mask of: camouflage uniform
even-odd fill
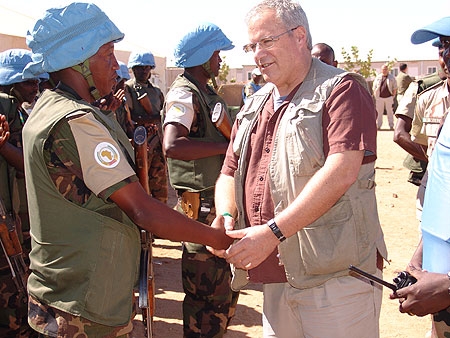
[[[149,177],[149,188],[152,196],[164,203],[166,203],[168,199],[168,192],[167,169],[165,158],[163,154],[161,140],[161,123],[160,121],[154,125],[156,125],[156,129],[151,126],[147,128],[149,132],[148,149]],[[135,79],[131,79],[126,82],[126,88],[132,99],[130,109],[131,115],[131,119],[136,122],[141,117],[147,114],[137,99],[137,95],[134,87],[136,82]],[[147,87],[143,87],[147,93],[152,105],[153,112],[160,114],[164,101],[163,94],[159,88],[148,83]]]
[[[414,119],[414,108],[415,108],[418,95],[428,89],[433,87],[437,83],[443,82],[439,76],[438,72],[435,72],[426,76],[420,80],[414,81],[410,84],[401,101],[399,101],[399,105],[395,112],[395,116],[403,115],[406,116],[412,120]],[[411,154],[407,154],[403,164],[406,168],[410,170],[408,181],[413,184],[419,186],[427,168],[427,161],[420,160],[416,160]]]
[[[1,266],[3,267],[0,271],[0,286],[1,290],[0,297],[0,337],[7,338],[38,337],[38,333],[31,329],[27,322],[27,294],[19,293],[15,285],[12,280],[11,272],[3,255],[0,261]]]
[[[229,322],[234,315],[239,293],[232,291],[230,286],[231,280],[231,273],[229,265],[224,259],[214,256],[202,245],[184,242],[183,246],[182,261],[182,279],[185,296],[183,303],[183,315],[184,337],[191,338],[201,337],[218,338],[223,337]],[[200,200],[198,219],[202,223],[210,225],[216,216],[213,197],[214,185],[224,157],[218,156],[203,159],[211,162],[191,161],[182,161],[168,158],[170,180],[173,186],[177,191],[179,197],[176,209],[183,213],[182,200],[183,191],[198,192]],[[185,76],[178,77],[172,85],[171,90],[181,88],[186,91],[192,91],[192,106],[184,108],[194,110],[195,116],[190,129],[189,137],[195,139],[206,139],[210,142],[226,142],[221,134],[214,135],[217,131],[210,121],[209,114],[210,110],[220,99],[214,90],[210,89],[210,94],[199,93],[194,84]],[[169,119],[165,119],[164,123],[171,122],[170,107],[172,105],[179,107],[180,103],[175,100],[166,102]],[[166,97],[170,100],[178,94],[173,95],[169,92]]]
[[[79,316],[75,316],[57,309],[42,304],[32,297],[29,297],[28,307],[30,324],[37,330],[45,332],[43,336],[50,337],[55,337],[55,333],[57,332],[57,337],[84,337],[115,338],[124,338],[128,337],[128,333],[132,331],[133,325],[130,321],[128,325],[120,327],[114,327],[97,324]]]
[[[0,286],[1,290],[0,311],[0,337],[37,337],[37,335],[29,326],[27,322],[27,305],[26,303],[27,295],[19,292],[12,278],[11,271],[6,260],[3,250],[0,250]],[[28,266],[28,261],[27,257],[31,247],[28,232],[29,228],[28,217],[28,213],[23,175],[10,166],[2,156],[0,156],[0,196],[4,202],[6,211],[11,214],[15,222],[19,237],[23,240],[22,244],[26,263]],[[22,128],[28,117],[27,113],[19,107],[17,99],[4,93],[0,93],[0,113],[6,115],[10,128],[10,137],[8,142],[19,148],[22,148]]]
[[[88,188],[83,180],[81,163],[77,156],[76,148],[68,145],[76,143],[68,123],[56,123],[44,144],[44,158],[49,175],[52,181],[61,195],[72,203],[79,206],[90,205],[93,192]],[[85,318],[62,311],[54,307],[47,306],[42,302],[30,295],[28,299],[28,322],[33,329],[39,332],[45,332],[44,336],[55,337],[126,337],[133,328],[131,321],[123,325],[113,326],[103,325]],[[129,183],[138,181],[137,177],[133,175],[101,192],[99,196],[105,198],[103,194],[109,195],[119,187]],[[108,216],[121,221],[120,215],[110,215]],[[133,318],[135,311],[133,307],[131,318]],[[121,129],[116,122],[116,130]]]
[[[444,337],[450,337],[450,306],[449,308],[442,310],[437,313],[433,315],[433,332],[432,336],[433,338]]]
[[[20,217],[20,224],[23,231],[29,231],[29,224],[25,185],[24,178],[24,173],[17,170],[7,164],[5,159],[0,154],[1,181],[7,180],[8,184],[4,186],[0,192],[6,205],[7,210],[10,211],[14,210],[15,215]],[[0,114],[5,115],[9,124],[10,132],[10,136],[8,142],[18,148],[22,148],[22,129],[28,118],[28,113],[22,108],[20,106],[16,98],[4,93],[0,93]],[[3,189],[9,189],[9,192],[4,192]]]
[[[230,320],[234,316],[239,294],[238,292],[230,292],[231,277],[229,264],[223,259],[213,255],[202,245],[198,244],[185,242],[183,243],[182,266],[182,273],[183,289],[186,295],[183,302],[184,333],[184,337],[188,338],[205,337],[222,337],[226,331]],[[210,225],[216,216],[215,207],[211,206],[213,202],[212,199],[208,201],[204,200],[201,203],[204,213],[200,212],[198,220],[203,223]],[[180,198],[175,209],[183,213]],[[201,328],[196,324],[200,322]]]

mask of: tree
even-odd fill
[[[341,53],[344,59],[344,70],[354,72],[359,74],[365,78],[368,78],[376,76],[376,71],[371,66],[372,59],[373,49],[368,52],[366,61],[360,59],[359,54],[359,49],[355,46],[351,46],[351,54],[349,54],[343,47]]]
[[[223,56],[222,58],[222,62],[221,67],[219,71],[218,80],[219,78],[220,82],[226,84],[227,82],[227,77],[229,73],[229,65],[225,63],[226,56]]]
[[[388,61],[385,63],[389,70],[390,72],[392,68],[397,62],[397,60],[395,57],[393,60],[389,60],[389,58],[388,56]]]

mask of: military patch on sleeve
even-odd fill
[[[186,109],[182,104],[176,103],[170,107],[170,113],[174,115],[174,117],[180,118],[179,117],[185,114],[186,110]]]
[[[96,147],[94,151],[94,156],[97,163],[106,168],[114,168],[119,164],[120,160],[120,154],[116,147],[110,143],[106,142],[100,142]]]

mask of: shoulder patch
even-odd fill
[[[179,103],[174,103],[170,108],[171,113],[175,114],[178,117],[184,114],[185,114],[186,110],[185,106]]]
[[[119,164],[120,160],[120,154],[115,146],[108,142],[100,142],[96,147],[94,151],[94,156],[97,163],[106,168],[114,168]]]

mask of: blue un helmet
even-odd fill
[[[184,68],[192,67],[202,65],[209,75],[215,89],[217,86],[214,75],[211,70],[209,60],[215,51],[230,50],[234,48],[234,46],[231,41],[227,38],[220,28],[214,24],[207,22],[199,25],[195,28],[187,33],[180,41],[176,47],[174,53],[176,66]]]
[[[129,57],[128,64],[128,68],[132,69],[135,66],[150,66],[153,68],[157,67],[156,66],[155,61],[153,54],[150,52],[132,52]]]
[[[412,44],[420,44],[432,40],[441,36],[450,36],[450,17],[444,17],[422,28],[417,30],[412,34],[411,39]]]
[[[24,68],[32,61],[32,55],[31,51],[24,49],[10,49],[0,53],[0,85],[6,86],[25,81],[23,77]]]
[[[116,72],[119,78],[118,81],[122,80],[123,79],[128,80],[131,78],[129,73],[127,65],[123,62],[119,61],[118,60],[119,68]]]
[[[28,78],[46,72],[51,73],[62,69],[71,67],[82,74],[92,88],[91,93],[95,99],[99,99],[99,94],[95,87],[89,67],[88,59],[97,53],[100,47],[106,43],[119,41],[123,39],[124,35],[106,15],[95,4],[81,3],[73,3],[64,7],[52,8],[46,11],[43,17],[37,21],[32,30],[27,32],[26,42],[33,52],[33,62],[28,65],[24,72],[24,76]]]
[[[437,38],[435,38],[432,42],[432,46],[435,47],[441,48],[442,46],[442,44],[439,37]]]
[[[175,63],[177,67],[186,68],[202,65],[208,61],[215,51],[230,50],[234,48],[234,46],[231,41],[227,38],[220,28],[214,24],[210,23],[202,23],[194,29],[189,32],[180,40],[175,49],[174,55],[175,57]]]

